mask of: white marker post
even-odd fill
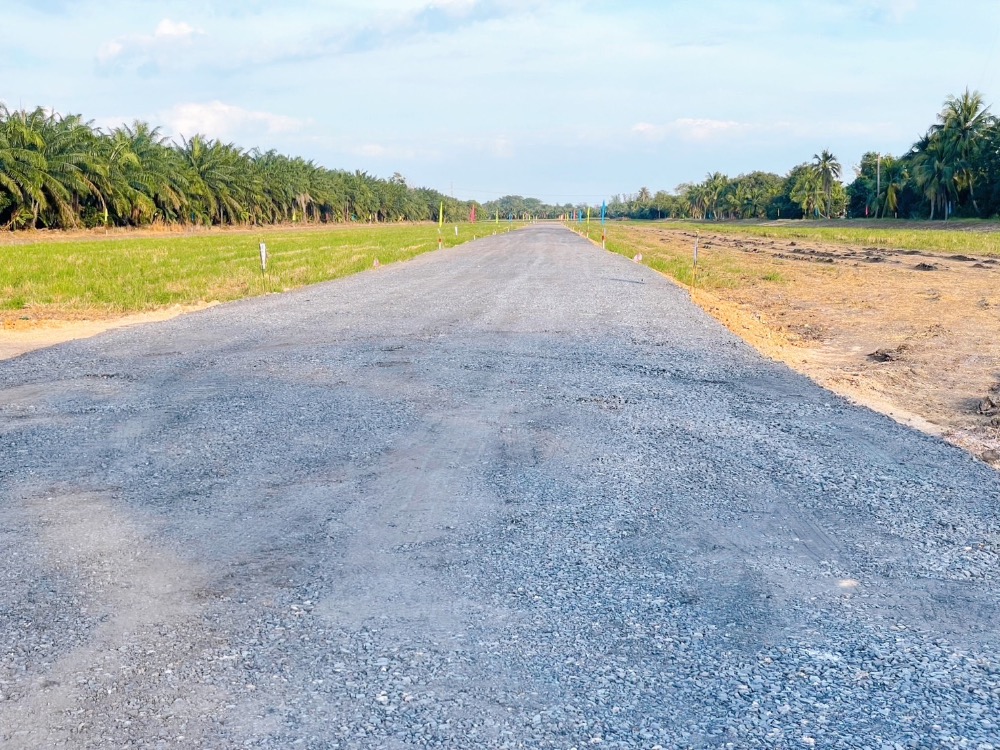
[[[262,241],[259,242],[259,249],[262,278],[262,285],[266,293],[267,290],[266,276],[267,264],[267,249],[266,244]]]
[[[695,285],[698,263],[700,232],[696,232],[696,240],[694,245],[693,258],[692,281],[692,292]]]

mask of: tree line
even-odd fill
[[[757,171],[731,178],[719,172],[709,173],[702,182],[679,185],[674,192],[659,191],[654,194],[644,186],[636,194],[614,196],[607,206],[611,218],[769,219],[886,217],[940,219],[951,217],[994,217],[1000,214],[1000,122],[989,110],[981,93],[967,90],[959,96],[949,96],[928,131],[900,156],[867,152],[855,168],[855,179],[847,185],[841,183],[842,165],[827,149],[813,156],[812,160],[795,166],[784,176],[769,172]]]
[[[458,200],[430,188],[411,188],[399,173],[385,180],[361,171],[330,170],[303,158],[252,149],[198,135],[172,143],[159,128],[140,121],[105,131],[75,115],[65,116],[42,109],[12,111],[0,103],[0,229],[148,226],[155,223],[197,225],[258,225],[291,222],[369,222],[437,220],[443,202],[446,221],[467,220],[474,202]]]
[[[442,204],[446,221],[464,221],[475,212],[479,220],[565,217],[600,210],[600,206],[548,204],[512,194],[486,203],[459,200],[429,188],[412,188],[398,172],[386,180],[363,172],[328,169],[303,158],[243,147],[197,134],[174,143],[158,127],[139,121],[106,131],[77,115],[63,115],[40,108],[11,110],[0,103],[0,229],[148,226],[155,223],[198,225],[256,225],[295,222],[354,222],[437,220]],[[904,155],[866,153],[855,170],[855,179],[846,186],[841,182],[842,166],[827,149],[783,175],[758,170],[732,178],[719,172],[709,173],[702,182],[682,184],[673,192],[640,189],[636,194],[613,196],[606,206],[609,218],[769,219],[815,217],[991,217],[1000,214],[1000,125],[978,91],[948,97],[934,124]]]

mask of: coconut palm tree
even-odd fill
[[[813,167],[820,181],[820,187],[826,202],[826,217],[830,218],[831,213],[832,195],[834,181],[841,177],[841,166],[834,155],[828,150],[823,150],[821,153],[813,156]]]
[[[685,201],[688,205],[691,217],[697,219],[703,219],[707,217],[709,209],[709,203],[708,192],[703,182],[698,184],[687,184],[680,186]]]
[[[881,179],[883,191],[882,212],[883,218],[890,210],[895,215],[898,209],[899,196],[907,184],[909,177],[905,163],[892,157],[887,157],[882,161],[881,174]]]
[[[819,171],[813,168],[806,168],[801,170],[792,187],[790,195],[791,200],[800,206],[803,211],[803,218],[807,218],[817,212],[825,195],[823,189],[822,179]]]
[[[933,129],[940,139],[941,150],[951,167],[959,191],[967,190],[974,209],[979,212],[974,190],[980,168],[982,148],[992,127],[996,121],[989,111],[980,92],[967,90],[961,95],[948,97]]]
[[[940,139],[935,132],[931,131],[914,148],[914,154],[912,158],[912,172],[915,183],[930,203],[930,220],[934,219],[936,207],[941,206],[943,218],[947,219],[948,215],[947,207],[950,200],[957,199],[957,191],[954,168],[945,157]]]
[[[707,215],[713,219],[718,220],[719,207],[725,191],[729,184],[729,179],[723,174],[719,172],[708,174],[704,183]]]

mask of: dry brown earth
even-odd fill
[[[158,310],[121,316],[87,317],[82,318],[56,317],[43,313],[42,317],[23,316],[19,318],[0,321],[0,360],[18,356],[27,352],[68,341],[90,337],[111,329],[166,320],[185,313],[209,307],[217,303],[203,303],[195,305],[175,305]]]
[[[944,438],[1000,468],[1000,261],[991,258],[817,243],[805,240],[784,240],[700,232],[700,264],[707,269],[739,270],[739,282],[732,288],[694,289],[693,300],[768,357],[779,360],[841,395],[912,426]],[[645,261],[690,256],[694,233],[647,226],[615,229],[642,250]]]

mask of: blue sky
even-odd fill
[[[11,107],[42,105],[63,113],[80,113],[104,128],[143,118],[173,136],[205,135],[312,159],[329,168],[361,169],[385,177],[399,171],[411,183],[482,201],[513,192],[553,202],[593,202],[644,186],[668,190],[716,170],[732,175],[758,168],[784,173],[826,147],[839,156],[847,180],[866,149],[901,154],[932,122],[947,95],[978,88],[990,103],[1000,90],[1000,3],[990,0],[945,4],[932,0],[620,0],[412,0],[301,0],[293,4],[248,0],[4,0],[4,39],[0,49],[0,100]]]

